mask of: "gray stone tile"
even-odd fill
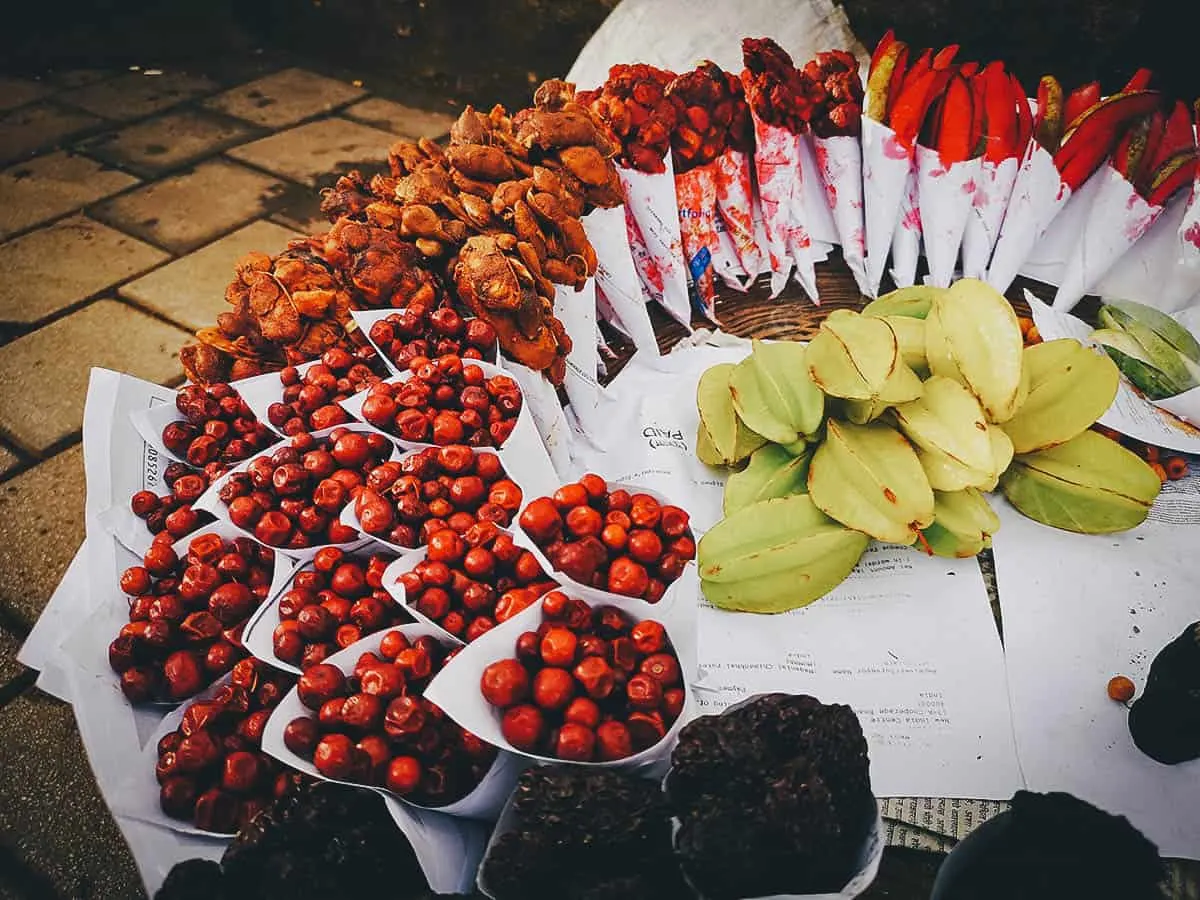
[[[97,206],[91,212],[97,217],[123,230],[177,253],[184,253],[210,242],[220,235],[273,209],[272,202],[286,188],[282,182],[224,159],[216,159],[198,165],[195,169],[140,188]]]
[[[302,125],[233,149],[227,155],[312,187],[332,182],[337,173],[381,163],[386,160],[388,148],[396,139],[391,133],[339,118],[331,118]]]
[[[148,76],[141,72],[129,72],[118,77],[59,94],[57,99],[108,119],[124,121],[145,117],[216,90],[218,85],[206,77],[179,72],[166,72],[160,75]]]
[[[168,260],[169,254],[84,216],[73,216],[0,245],[0,271],[6,275],[0,282],[0,321],[31,324]]]
[[[418,109],[377,97],[373,97],[355,104],[343,111],[342,115],[370,126],[388,131],[399,136],[415,140],[422,137],[435,139],[447,134],[456,117],[451,115]]]
[[[233,119],[195,110],[181,110],[135,124],[121,130],[92,138],[80,147],[91,155],[151,177],[187,164],[257,136],[261,132]]]
[[[46,95],[50,90],[47,86],[36,81],[0,75],[0,110],[12,109],[38,99]]]
[[[31,155],[39,150],[59,145],[72,136],[103,124],[103,120],[84,112],[58,106],[50,102],[40,102],[16,109],[0,117],[0,162],[14,161]]]
[[[0,832],[22,863],[47,875],[60,897],[129,899],[145,897],[133,859],[100,795],[90,768],[70,706],[35,691],[20,697],[0,711]],[[0,876],[0,895],[13,896],[4,891],[4,879]]]
[[[137,184],[139,179],[125,173],[117,171],[85,157],[61,151],[10,166],[0,171],[0,238],[76,210]]]
[[[119,291],[122,295],[192,330],[212,325],[219,313],[230,311],[224,300],[225,290],[232,279],[236,261],[249,252],[257,250],[273,254],[282,250],[288,241],[297,236],[295,231],[267,221],[257,221],[198,250],[151,272],[123,286]]]
[[[273,128],[288,127],[308,118],[329,112],[364,95],[365,91],[348,84],[297,68],[290,68],[245,84],[205,101],[206,106],[264,127]]]
[[[90,366],[100,366],[122,371],[155,382],[166,382],[182,373],[176,354],[189,334],[114,300],[102,299],[0,347],[0,428],[23,448],[40,454],[80,430]],[[0,546],[9,546],[0,537]]]
[[[7,606],[28,626],[33,626],[56,587],[84,536],[83,520],[85,487],[81,445],[77,445],[0,484],[0,546],[5,547],[5,564],[0,567],[0,602]]]

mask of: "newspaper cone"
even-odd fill
[[[1186,192],[1180,192],[1166,206],[1163,213],[1142,238],[1112,266],[1091,291],[1102,297],[1113,297],[1134,300],[1170,314],[1188,307],[1200,291],[1200,249],[1186,240],[1188,214],[1196,211],[1189,206],[1191,198]]]
[[[1071,188],[1062,181],[1051,154],[1035,141],[1031,141],[1018,171],[987,275],[987,282],[1002,293],[1007,290],[1046,229],[1064,207],[1071,195]]]
[[[899,211],[899,217],[892,236],[892,277],[897,287],[908,287],[914,284],[923,231],[922,214],[919,192],[919,182],[915,159],[909,169]]]
[[[862,154],[864,221],[867,282],[867,294],[873,297],[877,295],[900,213],[914,152],[900,142],[891,128],[864,116],[862,120]]]
[[[754,196],[750,155],[740,151],[728,150],[715,161],[719,174],[716,181],[718,210],[726,232],[730,237],[742,270],[751,278],[764,270],[765,262],[763,252],[756,239],[754,223]]]
[[[1098,188],[1073,248],[1066,261],[1064,272],[1053,302],[1053,309],[1069,311],[1149,229],[1161,214],[1164,207],[1149,204],[1120,173],[1107,163],[1094,177],[1100,179]]]
[[[810,252],[811,239],[799,217],[802,211],[800,153],[801,136],[785,128],[764,123],[755,114],[753,118],[756,138],[755,162],[759,196],[771,265],[771,298],[776,297],[783,289],[793,268],[797,270],[797,279],[811,298],[816,299],[815,272]]]
[[[638,351],[657,356],[658,346],[642,292],[641,285],[630,248],[625,207],[621,206],[609,209],[597,208],[581,219],[585,232],[597,255],[597,269],[595,275],[598,309],[604,310],[602,299],[615,314],[616,321],[606,315],[607,320],[630,338]]]
[[[962,239],[962,264],[964,277],[985,279],[990,258],[999,236],[1000,230],[1016,178],[1019,164],[1016,157],[1011,157],[998,163],[988,160],[982,162],[976,190]]]
[[[664,173],[648,174],[631,168],[617,167],[624,194],[627,217],[637,227],[629,230],[630,249],[644,286],[651,297],[659,302],[673,318],[690,331],[690,307],[680,231],[674,172],[669,152],[664,159]]]
[[[826,204],[830,211],[845,262],[850,269],[861,292],[868,293],[868,281],[865,262],[865,243],[863,213],[862,147],[858,136],[837,136],[828,138],[813,137],[817,173],[825,192]]]
[[[981,159],[975,158],[945,166],[936,151],[918,145],[916,152],[918,191],[921,209],[921,225],[924,250],[930,272],[930,283],[939,287],[948,287],[952,279],[967,223],[978,187],[981,169]]]
[[[713,257],[718,252],[718,241],[715,223],[717,217],[716,174],[715,163],[709,163],[675,176],[675,182],[679,224],[683,253],[695,291],[698,306],[705,316],[714,322],[714,308],[716,297]]]
[[[564,387],[579,422],[586,434],[595,434],[602,427],[597,415],[603,391],[597,376],[599,365],[595,291],[595,281],[589,278],[580,292],[558,284],[555,289],[554,314],[563,324],[572,342],[572,349],[567,357]]]

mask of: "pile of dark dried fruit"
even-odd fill
[[[700,894],[712,900],[794,894],[838,892],[855,873],[860,851],[873,822],[875,805],[870,786],[867,744],[854,711],[843,705],[824,705],[810,696],[770,694],[723,715],[699,717],[684,727],[672,758],[673,767],[666,786],[670,807],[681,823],[675,847],[686,876]]]
[[[511,828],[497,839],[484,862],[482,878],[495,900],[599,900],[605,898],[650,898],[670,900],[692,896],[684,884],[672,854],[670,815],[657,783],[607,769],[585,769],[551,766],[529,769],[520,776],[513,801],[514,820]]]

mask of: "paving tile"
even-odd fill
[[[35,81],[0,75],[0,110],[12,109],[43,97],[50,91],[48,87]]]
[[[0,832],[23,864],[46,875],[62,898],[144,898],[134,861],[101,797],[90,768],[70,707],[37,691],[27,693],[0,710]],[[4,891],[4,878],[0,875],[0,896],[15,896]]]
[[[374,164],[379,164],[386,160],[388,148],[395,140],[394,134],[344,119],[330,118],[299,126],[233,149],[227,155],[312,187],[332,183],[337,173]]]
[[[286,188],[282,182],[223,159],[217,159],[200,164],[192,170],[143,187],[101,204],[91,210],[95,216],[123,230],[177,253],[184,253],[210,242],[220,235],[273,209],[271,202]]]
[[[80,430],[90,366],[101,366],[121,371],[162,384],[182,373],[176,354],[189,334],[114,300],[102,299],[0,348],[0,428],[13,438],[20,447],[39,453]],[[0,547],[9,546],[1,538]]]
[[[20,464],[20,459],[17,454],[7,447],[0,445],[0,477],[2,477],[15,468]]]
[[[41,102],[19,108],[0,117],[0,162],[14,161],[31,155],[36,151],[59,144],[71,136],[103,124],[103,120],[84,112],[58,106],[49,102]]]
[[[372,97],[348,108],[342,112],[344,116],[370,126],[386,130],[394,134],[414,140],[421,137],[438,138],[446,134],[455,120],[454,116],[415,108],[377,97]]]
[[[0,171],[0,238],[76,210],[137,184],[136,177],[115,170],[82,156],[60,151],[10,166]]]
[[[168,260],[170,256],[165,252],[84,216],[73,216],[0,245],[0,271],[6,274],[0,281],[0,321],[30,324]]]
[[[26,668],[17,661],[17,654],[22,643],[16,636],[0,629],[0,688],[24,672]]]
[[[85,484],[81,447],[77,444],[0,485],[0,546],[4,547],[5,563],[0,568],[0,601],[31,628],[56,587],[84,536],[84,506]]]
[[[259,135],[259,131],[231,118],[200,111],[183,110],[157,117],[89,140],[80,147],[91,155],[151,177],[210,155]]]
[[[298,68],[290,68],[245,84],[205,101],[205,106],[262,126],[272,128],[288,127],[308,118],[328,112],[365,95],[365,91],[343,82],[332,79]]]
[[[219,313],[230,311],[224,300],[225,290],[232,279],[236,261],[254,249],[273,254],[282,250],[288,241],[297,236],[295,231],[267,221],[258,221],[123,286],[119,291],[122,295],[192,330],[212,325]]]
[[[321,199],[321,191],[297,185],[271,217],[272,221],[307,235],[322,233],[329,229],[330,223],[320,209]]]
[[[218,89],[219,85],[205,77],[179,72],[169,72],[155,76],[148,76],[140,72],[129,72],[123,75],[60,94],[58,99],[108,119],[124,121],[145,117]]]

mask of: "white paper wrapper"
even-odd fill
[[[1188,215],[1196,215],[1196,210],[1189,207],[1189,194],[1181,191],[1169,202],[1164,211],[1141,239],[1134,244],[1093,287],[1091,292],[1103,297],[1130,299],[1153,307],[1165,313],[1172,313],[1200,303],[1200,248],[1186,239]],[[1200,227],[1194,238],[1200,244]]]
[[[657,343],[630,248],[625,219],[625,206],[609,209],[595,209],[580,220],[597,256],[595,280],[598,298],[603,297],[615,312],[620,321],[611,323],[627,335],[633,342],[638,351],[653,356],[659,355]]]
[[[217,521],[226,523],[236,536],[243,536],[257,541],[252,532],[238,527],[229,520],[227,506],[219,499],[219,491],[234,473],[244,472],[252,461],[261,456],[268,456],[285,444],[286,439],[241,462],[220,478],[213,482],[205,492],[193,505],[195,509],[208,511],[217,517]],[[301,549],[273,548],[277,555],[284,554],[298,561],[310,561],[320,550],[330,546],[335,546],[347,551],[363,546],[369,541],[365,536],[355,540],[339,544],[316,545]],[[353,422],[335,427],[361,433],[373,433],[377,430],[361,422]],[[320,441],[327,437],[335,428],[312,432],[313,437]],[[399,459],[400,452],[392,438],[387,436],[394,446],[388,459]]]
[[[311,560],[298,565],[287,557],[277,553],[275,574],[267,598],[249,618],[242,636],[243,646],[251,655],[273,667],[297,675],[301,674],[301,668],[275,657],[273,646],[273,631],[282,622],[278,609],[281,596],[291,588],[295,577],[300,571],[310,571],[314,568]],[[349,555],[364,562],[374,553],[378,552],[376,548],[364,547]]]
[[[571,452],[572,433],[556,390],[542,374],[510,360],[504,360],[504,368],[518,383],[533,421],[536,433],[551,463],[553,473],[559,480],[568,479],[572,471]]]
[[[1138,440],[1179,452],[1200,454],[1200,387],[1162,401],[1149,401],[1132,387],[1126,378],[1122,375],[1112,407],[1099,419],[1099,423]],[[1046,305],[1026,290],[1025,296],[1039,331],[1045,340],[1069,337],[1090,345],[1091,327],[1073,315]],[[1175,316],[1185,327],[1198,328],[1200,321],[1191,321],[1189,311]]]
[[[754,281],[754,277],[747,273],[740,260],[733,236],[729,231],[726,221],[719,215],[714,224],[717,242],[717,247],[713,257],[714,270],[728,288],[744,293]]]
[[[1000,230],[1016,178],[1019,163],[1016,156],[997,162],[986,159],[982,161],[975,194],[962,238],[962,264],[964,276],[984,280],[993,249],[999,237]]]
[[[375,350],[384,367],[390,374],[398,374],[400,370],[395,364],[369,336],[371,328],[376,322],[385,319],[399,311],[396,307],[366,310],[351,310],[350,315],[366,340]],[[499,348],[494,344],[489,353],[484,353],[484,361],[496,363]],[[302,373],[317,359],[298,368]],[[471,321],[473,317],[465,316],[464,321]],[[281,390],[278,400],[282,398]]]
[[[914,285],[923,232],[922,211],[919,193],[920,183],[915,159],[907,176],[899,212],[899,218],[892,236],[892,278],[897,287],[908,287]]]
[[[442,628],[438,623],[422,613],[414,603],[409,603],[406,591],[400,580],[401,576],[412,570],[427,559],[427,547],[423,547],[418,550],[396,559],[386,569],[383,576],[383,587],[408,613],[445,644],[456,646],[464,645],[465,641]]]
[[[766,124],[753,114],[756,141],[755,162],[759,198],[766,235],[766,245],[771,267],[771,296],[775,297],[783,290],[794,265],[797,279],[811,299],[817,300],[815,271],[810,250],[812,239],[805,225],[802,187],[801,150],[802,137],[782,127]]]
[[[976,158],[944,166],[936,151],[918,145],[916,152],[918,187],[924,248],[930,271],[930,284],[947,288],[951,282],[967,222],[971,214],[981,175],[982,159]]]
[[[255,415],[267,428],[283,437],[282,430],[271,425],[267,412],[272,404],[283,400],[283,386],[278,370],[243,379],[232,384]],[[313,366],[321,360],[312,360],[296,367],[301,377]],[[396,310],[386,310],[375,313],[390,313]],[[356,315],[379,315],[354,313]],[[386,358],[380,355],[387,366]]]
[[[865,116],[862,120],[862,156],[866,265],[869,296],[877,296],[895,230],[900,219],[900,211],[913,156],[912,150],[903,146],[891,128]]]
[[[544,620],[540,599],[530,607],[486,633],[461,651],[432,681],[424,694],[461,726],[496,746],[544,764],[558,764],[563,760],[518,751],[505,740],[500,728],[501,711],[491,706],[482,696],[479,686],[483,670],[494,661],[513,657],[517,638],[525,631],[535,631]],[[581,766],[617,769],[649,777],[660,777],[669,765],[670,753],[684,724],[692,717],[695,704],[692,685],[695,677],[695,610],[691,604],[678,604],[667,610],[628,598],[621,598],[602,604],[620,608],[636,622],[651,618],[664,626],[680,661],[686,697],[684,710],[659,743],[625,759],[611,762],[571,763]],[[578,596],[570,587],[563,589],[567,594]]]
[[[528,392],[516,372],[486,363],[475,361],[489,378],[499,375],[512,376],[522,391],[522,406],[513,430],[500,449],[496,449],[505,470],[524,490],[540,491],[555,483],[556,476],[545,446],[534,423],[535,412]],[[342,407],[369,430],[377,430],[365,424],[361,412],[369,388],[341,402]],[[421,449],[437,446],[430,443],[406,441],[397,437],[388,436],[400,447],[406,450]],[[385,379],[389,383],[399,383],[413,377],[410,371]],[[549,387],[541,376],[536,376]]]
[[[462,799],[441,807],[426,807],[394,796],[385,789],[329,778],[320,774],[311,762],[295,755],[284,744],[283,733],[287,724],[295,718],[303,716],[315,718],[316,714],[301,703],[294,687],[282,700],[269,719],[263,733],[262,748],[264,752],[296,770],[323,780],[373,790],[386,797],[401,800],[401,805],[418,816],[428,814],[494,821],[508,796],[522,767],[520,761],[511,754],[501,751],[489,771],[476,788]],[[359,657],[365,652],[377,652],[385,632],[398,630],[411,639],[429,635],[441,640],[441,636],[422,624],[412,624],[389,629],[370,635],[327,658],[325,662],[336,666],[347,675],[351,674]],[[423,695],[436,703],[427,688]]]
[[[178,412],[172,396],[172,402],[139,408],[130,413],[131,424],[145,443],[153,447],[169,460],[187,463],[186,458],[178,455],[169,450],[163,442],[162,437],[163,428],[172,423],[186,421],[184,416]]]
[[[1096,175],[1099,183],[1086,220],[1066,261],[1066,266],[1052,305],[1058,310],[1071,310],[1124,253],[1146,233],[1162,212],[1162,207],[1149,204],[1120,173],[1107,162]]]
[[[599,413],[602,397],[605,392],[598,380],[599,361],[598,346],[597,311],[595,294],[596,284],[594,279],[588,279],[583,289],[577,292],[567,286],[555,285],[554,314],[563,324],[572,341],[572,349],[566,360],[567,369],[564,384],[570,403],[586,435],[599,434],[603,429],[603,421]]]
[[[644,173],[635,169],[616,166],[623,188],[627,218],[637,226],[629,232],[630,249],[644,288],[651,298],[657,300],[672,317],[690,331],[690,305],[687,286],[687,277],[680,233],[673,167],[669,152],[664,158],[665,172],[656,174]]]
[[[867,277],[866,264],[863,188],[863,169],[862,146],[860,139],[854,136],[837,136],[828,138],[813,137],[816,168],[825,193],[826,204],[831,214],[837,237],[836,243],[841,244],[843,256],[861,292],[868,293],[869,281]]]
[[[715,323],[713,308],[715,304],[714,256],[718,253],[716,180],[718,173],[715,161],[675,175],[678,211],[683,252],[695,294],[694,301],[702,313]]]
[[[987,275],[987,282],[1002,293],[1007,290],[1048,227],[1070,199],[1072,189],[1062,181],[1054,164],[1052,155],[1035,141],[1031,140],[1016,177]]]
[[[746,153],[734,150],[728,150],[715,161],[720,174],[717,180],[717,203],[720,221],[729,237],[742,271],[750,280],[765,269],[769,264],[756,238],[754,219],[754,194],[751,157]],[[730,278],[724,276],[728,284]]]
[[[840,243],[840,235],[828,201],[828,193],[821,175],[815,147],[815,136],[810,132],[803,135],[800,143],[802,208],[804,217],[802,221],[814,245],[834,245]],[[814,253],[814,259],[820,259],[819,253]]]

